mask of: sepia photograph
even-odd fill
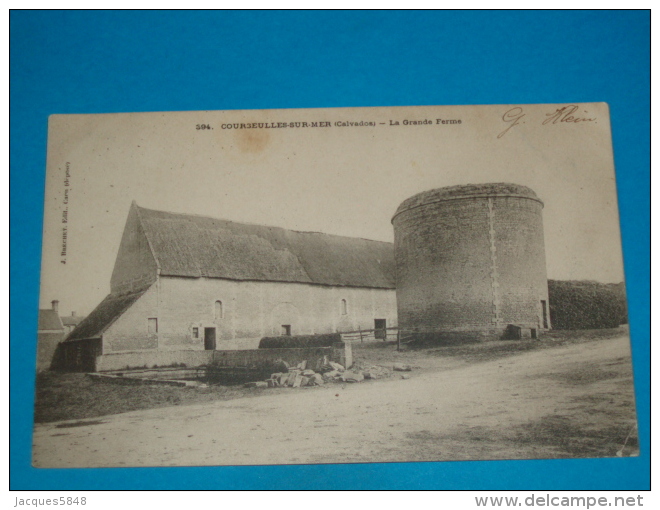
[[[38,324],[32,465],[37,468],[266,465],[631,457],[640,455],[609,109],[606,103],[384,107],[50,115],[49,119],[42,258]]]

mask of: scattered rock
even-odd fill
[[[364,380],[364,376],[363,376],[362,372],[345,371],[342,375],[341,378],[344,382],[360,382]]]
[[[338,371],[334,370],[333,371],[325,372],[322,377],[326,380],[332,380],[337,377],[341,375],[340,374]]]
[[[289,372],[288,375],[287,380],[285,384],[285,386],[292,386],[293,388],[297,375],[298,377],[298,373],[296,372]]]
[[[315,374],[314,370],[308,369],[304,370],[303,370],[301,375],[306,376],[312,376]]]
[[[330,361],[329,364],[333,369],[339,372],[343,372],[345,369],[341,364]]]
[[[391,368],[377,365],[371,365],[373,366],[364,367],[363,372],[365,379],[375,379],[386,378],[391,376],[392,372]]]
[[[402,374],[400,377],[402,378],[400,379],[406,379],[404,380],[410,379],[410,375],[406,374]]]
[[[393,366],[393,370],[398,371],[411,371],[412,369],[413,368],[409,365],[401,363],[394,363]]]
[[[324,384],[324,380],[323,378],[320,374],[316,373],[312,376],[312,381],[315,385],[319,385],[319,386]]]

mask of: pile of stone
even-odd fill
[[[397,362],[391,368],[382,366],[372,366],[362,369],[355,367],[349,370],[345,369],[342,365],[325,359],[317,370],[308,369],[306,360],[291,368],[285,361],[279,361],[279,367],[281,371],[271,374],[270,378],[263,381],[250,382],[245,384],[246,387],[270,388],[277,387],[289,387],[296,388],[308,386],[319,386],[329,383],[358,383],[368,379],[378,379],[392,376],[392,371],[410,371],[412,367]],[[409,376],[401,376],[407,378]]]
[[[316,371],[306,367],[308,362],[304,361],[295,366],[291,367],[281,360],[280,365],[281,371],[271,374],[270,378],[264,381],[246,383],[245,387],[291,387],[296,388],[308,386],[320,386],[332,382],[360,382],[369,377],[369,374],[365,374],[361,371],[357,370],[347,370],[340,364],[325,359],[321,365]]]

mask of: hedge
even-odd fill
[[[627,323],[627,311],[624,284],[605,284],[592,281],[568,281],[548,280],[549,302],[550,317],[553,329],[594,329],[615,328],[622,324]]]
[[[331,334],[307,335],[288,336],[266,337],[262,338],[259,344],[259,349],[288,348],[329,347],[333,346],[335,343],[342,342],[340,333],[333,333]]]

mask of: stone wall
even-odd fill
[[[397,293],[399,324],[400,328],[433,331],[439,328],[453,330],[463,328],[475,328],[491,321],[493,314],[489,221],[487,201],[471,199],[439,203],[406,211],[395,218],[395,252],[397,276]]]
[[[122,370],[132,368],[143,368],[166,367],[185,365],[187,367],[194,367],[209,364],[213,358],[213,351],[194,351],[190,350],[172,351],[163,351],[155,350],[153,351],[142,351],[105,354],[97,358],[96,363],[96,371],[101,371]]]
[[[374,319],[386,319],[388,328],[397,326],[395,290],[371,289],[270,282],[245,282],[206,278],[161,277],[144,295],[104,333],[104,353],[146,349],[171,350],[205,350],[204,338],[205,328],[215,328],[216,349],[221,350],[257,348],[260,337],[282,335],[284,325],[289,325],[292,336],[374,328]],[[149,317],[158,318],[158,333],[152,336],[147,334],[147,321]],[[342,300],[346,300],[346,308],[342,308]]]
[[[541,299],[548,304],[548,290],[542,216],[542,210],[538,202],[517,198],[503,198],[492,199],[493,204],[494,244],[497,250],[497,279],[499,286],[499,322],[503,324],[514,323],[526,324],[532,327],[540,327],[542,323]]]
[[[161,329],[161,321],[159,317],[158,294],[159,290],[158,285],[154,284],[122,314],[111,325],[103,334],[103,354],[121,351],[148,350],[157,349],[159,345],[159,336]],[[149,333],[148,318],[158,318],[158,333]]]
[[[96,357],[96,372],[122,370],[134,368],[147,368],[180,366],[193,367],[205,365],[212,365],[225,368],[244,367],[258,367],[271,364],[278,360],[282,360],[291,365],[296,365],[305,359],[312,367],[316,367],[326,356],[330,360],[349,367],[353,364],[351,345],[347,343],[330,347],[322,347],[291,349],[220,350],[214,351],[158,351],[143,351],[107,354]]]

